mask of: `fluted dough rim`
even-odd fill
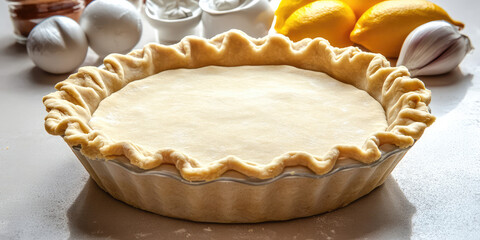
[[[273,178],[281,173],[285,167],[303,165],[317,174],[329,173],[339,158],[351,158],[363,163],[372,163],[381,157],[380,145],[392,144],[402,148],[410,147],[422,134],[425,128],[434,122],[435,117],[429,113],[428,106],[431,96],[430,92],[419,79],[411,78],[406,67],[390,67],[389,63],[382,55],[364,52],[355,47],[335,48],[322,38],[306,39],[295,43],[280,35],[272,35],[259,39],[254,39],[237,30],[233,30],[209,39],[187,37],[177,44],[169,46],[151,43],[142,49],[133,51],[126,55],[112,54],[104,59],[104,68],[84,67],[54,87],[59,90],[44,97],[43,101],[48,113],[45,119],[45,128],[50,134],[63,136],[64,140],[71,146],[81,146],[81,153],[92,159],[110,160],[123,155],[134,165],[144,169],[151,169],[165,163],[175,165],[184,179],[194,181],[213,180],[229,170],[235,170],[248,176],[263,179]],[[151,153],[141,146],[131,142],[115,142],[101,132],[91,128],[88,123],[93,113],[103,99],[122,88],[130,82],[170,69],[183,68],[197,68],[210,65],[225,66],[256,65],[289,65],[304,69],[324,72],[336,79],[366,91],[382,105],[386,112],[388,127],[386,131],[372,134],[361,148],[347,145],[337,145],[322,156],[313,155],[306,152],[289,152],[277,157],[265,165],[246,161],[234,156],[230,156],[207,164],[203,164],[174,149],[162,149]]]

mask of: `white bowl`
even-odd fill
[[[202,14],[202,10],[199,8],[193,11],[193,15],[189,17],[181,19],[162,19],[158,17],[155,13],[158,7],[152,0],[146,0],[145,11],[146,17],[149,23],[155,28],[157,33],[158,41],[162,43],[175,43],[179,41],[184,37],[190,35],[199,35],[198,32],[197,27],[201,19]]]
[[[267,35],[273,21],[274,15],[274,11],[268,0],[241,0],[241,4],[234,9],[221,11],[211,8],[209,2],[213,0],[200,0],[199,5],[203,12],[202,15],[202,22],[204,34],[204,37],[210,38],[220,33],[233,29],[238,29],[243,31],[252,37],[258,38]]]

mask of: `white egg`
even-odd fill
[[[48,72],[56,74],[68,73],[74,70],[84,62],[88,49],[88,41],[82,29],[77,22],[67,17],[61,16],[54,16],[44,20],[35,27],[30,33],[26,43],[28,55],[32,59],[36,66]]]
[[[105,56],[111,53],[127,53],[137,44],[140,39],[142,32],[142,26],[141,17],[138,11],[130,2],[123,0],[95,0],[85,8],[80,20],[80,24],[84,31],[88,39],[90,47],[100,56]]]

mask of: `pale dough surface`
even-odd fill
[[[115,141],[129,141],[152,151],[169,148],[178,150],[202,163],[206,163],[221,159],[229,155],[234,155],[245,160],[262,164],[266,164],[276,157],[290,151],[304,151],[314,155],[322,156],[336,145],[352,145],[361,147],[367,138],[376,132],[385,131],[387,124],[384,110],[381,105],[366,92],[338,81],[321,72],[304,70],[289,66],[256,66],[222,67],[211,66],[197,69],[184,69],[168,70],[141,80],[132,82],[122,89],[102,101],[88,124],[95,130],[100,130]]]

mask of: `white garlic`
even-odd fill
[[[467,36],[460,33],[457,27],[443,20],[434,21],[421,25],[410,33],[404,42],[397,62],[397,66],[404,66],[408,68],[412,76],[445,74],[458,66],[464,58],[467,53],[471,51],[473,47],[470,40]]]
[[[27,53],[36,66],[50,73],[59,74],[67,73],[73,71],[84,62],[88,49],[88,41],[82,29],[76,21],[64,16],[54,16],[46,19],[36,26],[30,33],[27,40]]]

